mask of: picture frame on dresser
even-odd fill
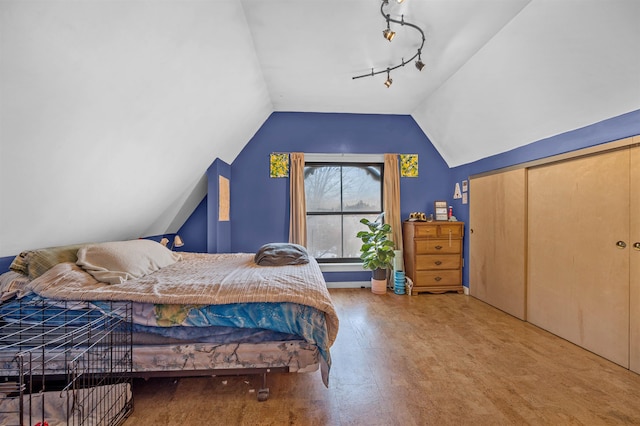
[[[435,201],[434,204],[434,212],[435,220],[438,221],[444,221],[448,220],[447,203],[446,201]]]

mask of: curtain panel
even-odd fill
[[[306,210],[306,206],[304,182],[304,168],[305,166],[304,153],[296,152],[290,154],[290,217],[289,242],[301,245],[306,247],[307,243]]]
[[[383,210],[385,213],[385,223],[388,223],[392,228],[391,240],[394,242],[396,250],[403,250],[402,230],[400,204],[400,176],[398,154],[384,154],[384,184],[383,191],[384,195],[383,202]]]

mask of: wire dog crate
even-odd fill
[[[132,351],[131,327],[132,303],[106,302],[98,306],[82,302],[54,302],[36,299],[32,300],[14,300],[1,305],[0,330],[0,425],[114,425],[121,424],[134,408],[131,390]]]

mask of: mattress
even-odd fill
[[[235,368],[264,368],[285,367],[292,371],[304,371],[321,367],[323,380],[326,386],[331,362],[329,350],[337,334],[338,320],[319,267],[313,258],[308,264],[270,267],[256,265],[250,254],[208,254],[184,253],[182,260],[143,277],[118,284],[106,284],[96,280],[74,263],[60,263],[28,284],[28,291],[22,292],[22,298],[0,304],[0,314],[5,321],[37,324],[45,318],[49,326],[56,327],[56,318],[68,324],[90,320],[85,311],[92,311],[98,321],[118,315],[115,311],[125,304],[132,306],[131,325],[136,340],[132,354],[134,372],[200,370]],[[32,302],[40,312],[32,314],[22,306]]]

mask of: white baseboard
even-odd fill
[[[326,282],[327,288],[371,288],[371,281],[350,281],[348,282]],[[463,292],[465,295],[469,295],[469,287],[463,286]]]
[[[327,288],[371,288],[371,282],[369,281],[352,281],[348,282],[327,282]]]

